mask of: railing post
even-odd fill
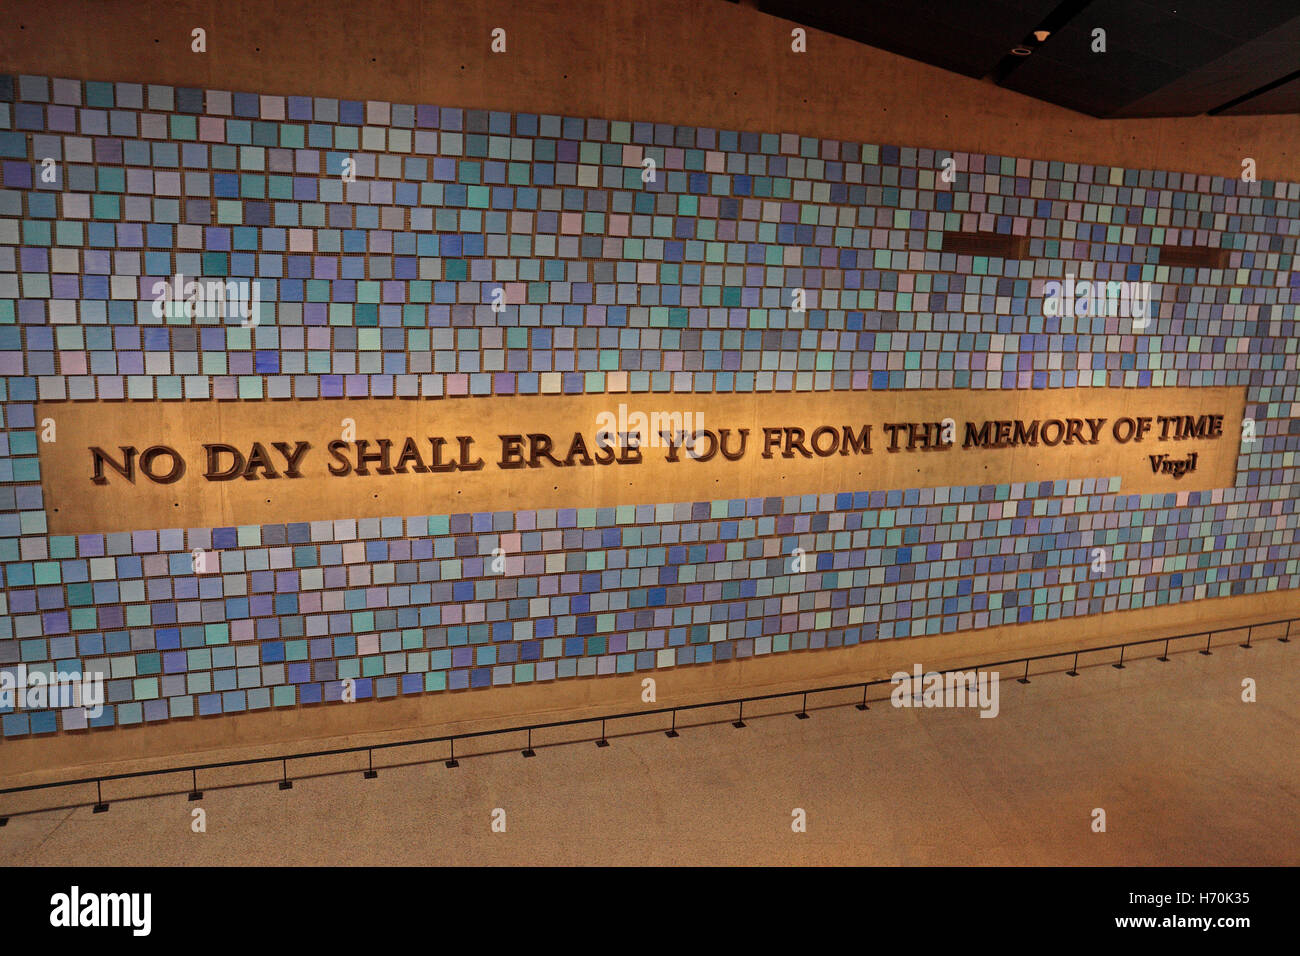
[[[1198,653],[1204,656],[1210,656],[1211,654],[1210,647],[1213,631],[1209,631],[1207,635],[1206,647]]]
[[[526,749],[522,751],[522,755],[526,758],[534,757],[536,754],[532,746],[531,737],[532,728],[530,726],[527,730],[527,745]]]
[[[1029,661],[1026,657],[1025,662],[1025,669],[1024,674],[1021,678],[1017,679],[1019,683],[1025,684],[1029,684],[1030,682],[1028,678],[1029,666]]]
[[[1124,669],[1124,665],[1123,661],[1126,648],[1127,645],[1121,645],[1121,653],[1119,662],[1112,665],[1115,669]]]
[[[450,750],[449,760],[445,761],[445,766],[448,768],[455,768],[459,766],[459,761],[455,758],[454,747],[454,743],[456,738],[453,736],[449,738]]]
[[[196,769],[192,768],[192,789],[188,796],[188,800],[192,802],[202,799],[204,793],[197,787],[197,776]]]
[[[802,699],[801,710],[795,715],[798,719],[805,720],[809,718],[809,716],[806,711],[807,692],[804,692]]]
[[[744,728],[747,726],[743,718],[743,714],[744,700],[742,699],[739,703],[738,719],[733,722],[733,727],[740,729]]]
[[[596,743],[597,748],[605,748],[609,746],[609,743],[606,737],[606,718],[601,718],[601,734],[600,738]]]
[[[1289,634],[1293,621],[1289,620],[1288,619],[1287,624],[1286,631],[1283,637],[1279,638],[1279,642],[1286,643],[1290,642]]]
[[[1247,631],[1248,631],[1246,644],[1238,645],[1245,649],[1251,649],[1251,640],[1253,632],[1253,625],[1248,625]]]
[[[1077,650],[1074,654],[1074,660],[1071,669],[1067,673],[1068,676],[1077,677],[1078,675],[1077,667],[1078,657],[1078,653]]]
[[[287,758],[282,760],[282,779],[279,783],[279,788],[281,791],[292,789],[294,783],[287,778]]]
[[[100,813],[108,811],[109,805],[103,801],[102,792],[101,780],[96,779],[97,799],[93,807],[93,813]]]
[[[675,728],[675,723],[677,711],[673,708],[672,713],[672,724],[669,730],[665,732],[667,737],[672,738],[677,738],[679,735]]]
[[[377,771],[374,770],[373,765],[373,748],[368,748],[368,769],[363,774],[364,779],[375,779],[377,776]]]
[[[866,683],[863,684],[863,695],[862,700],[859,704],[855,705],[857,710],[864,711],[868,710],[867,698],[869,685]]]
[[[1157,659],[1162,662],[1169,662],[1168,651],[1170,641],[1169,638],[1166,638],[1165,643],[1164,650],[1161,656]]]

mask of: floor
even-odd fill
[[[789,704],[746,708],[744,729],[733,728],[734,712],[702,711],[679,723],[675,740],[652,722],[600,749],[582,729],[576,744],[537,734],[530,760],[510,741],[495,739],[495,753],[469,755],[458,746],[459,767],[447,769],[442,752],[399,752],[387,759],[426,763],[379,767],[376,779],[363,778],[364,755],[296,767],[292,789],[277,788],[278,766],[226,771],[221,789],[210,779],[200,802],[188,802],[189,781],[170,778],[138,785],[168,795],[128,798],[123,783],[106,790],[110,811],[94,815],[89,807],[29,812],[11,802],[0,836],[0,864],[17,865],[681,864],[1240,865],[1300,863],[1294,825],[1300,782],[1300,674],[1297,644],[1265,640],[1246,650],[1233,645],[1175,655],[1167,662],[1129,658],[1121,671],[1102,661],[1072,677],[1062,672],[1001,676],[999,716],[984,720],[972,709],[898,709],[884,699],[862,712],[849,705],[809,707],[809,719],[797,720]],[[1243,702],[1243,679],[1255,681],[1257,701]],[[1105,832],[1095,832],[1098,810],[1105,811]],[[806,832],[794,831],[802,809]]]

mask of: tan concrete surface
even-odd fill
[[[363,756],[291,770],[296,786],[282,793],[272,782],[207,790],[202,802],[187,803],[188,780],[176,780],[172,795],[123,800],[124,784],[111,785],[106,815],[79,808],[13,816],[0,833],[0,861],[6,865],[545,864],[1024,864],[1247,865],[1300,863],[1295,826],[1300,769],[1296,745],[1300,716],[1300,668],[1296,668],[1297,645],[1264,638],[1250,650],[1217,644],[1211,657],[1185,651],[1162,663],[1148,657],[1084,668],[1078,677],[1033,671],[1028,686],[1002,674],[1000,716],[982,720],[974,710],[896,709],[881,700],[864,713],[850,706],[810,709],[810,720],[796,720],[789,706],[746,709],[746,729],[732,728],[733,713],[705,712],[679,722],[680,738],[669,739],[648,720],[638,735],[616,736],[605,750],[590,741],[554,746],[555,733],[536,735],[537,757],[525,760],[511,740],[493,740],[491,756],[464,756],[458,769],[436,762],[381,769],[377,780],[362,779]],[[277,766],[227,773],[226,780],[275,780]],[[790,831],[795,807],[807,812],[807,833]],[[1091,831],[1093,808],[1106,810],[1107,832]],[[1242,680],[1256,681],[1258,702],[1242,702]],[[194,809],[206,811],[207,833],[191,832]],[[491,832],[492,813],[505,810],[506,832]],[[342,766],[358,768],[343,774],[306,776]]]
[[[935,488],[966,484],[1018,484],[1111,476],[1125,494],[1188,493],[1234,487],[1247,388],[1237,387],[1089,388],[1068,396],[1061,390],[1017,390],[1009,394],[952,389],[812,393],[690,394],[674,400],[676,424],[632,422],[608,430],[645,432],[644,447],[631,452],[599,438],[606,416],[645,415],[636,396],[586,395],[496,396],[435,403],[389,398],[246,401],[52,402],[37,404],[36,418],[57,420],[61,441],[41,444],[42,491],[51,534],[105,533],[157,527],[201,527],[506,510],[638,505],[668,497],[677,502],[820,494],[867,488]],[[1203,438],[1161,438],[1161,428],[1131,442],[1115,437],[1122,421],[1146,416],[1148,425],[1162,415],[1190,416],[1206,424]],[[211,480],[207,474],[244,467],[227,451],[211,459],[205,448],[220,441],[251,460],[260,445],[272,471],[252,469],[253,480]],[[373,453],[387,440],[384,463],[357,470],[359,449],[350,442],[336,451],[340,419],[365,423],[356,437]],[[157,469],[180,474],[167,484],[136,479],[144,465],[117,449],[168,448]],[[1150,455],[1161,452],[1178,459],[1197,453],[1196,470],[1177,477],[1152,471]],[[662,440],[661,429],[703,430],[696,454]],[[559,468],[534,455],[536,432],[548,436],[556,459],[582,464]],[[516,537],[504,535],[506,575],[523,573]],[[1011,421],[1035,422],[1032,443],[1015,444]],[[939,438],[939,422],[954,420],[952,443],[927,447]],[[902,425],[928,426],[915,448]],[[298,451],[291,475],[278,445]],[[113,464],[95,463],[91,449],[107,448]],[[436,460],[439,468],[470,465],[472,470],[430,472]],[[97,486],[88,480],[99,468],[106,482]],[[998,421],[1007,422],[1007,435],[998,439]],[[435,459],[430,434],[442,440]],[[580,435],[582,454],[570,453]],[[113,473],[118,463],[131,477]]]

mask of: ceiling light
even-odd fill
[[[1039,43],[1044,42],[1050,35],[1050,31],[1043,29],[1033,31],[1033,34]]]

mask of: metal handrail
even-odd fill
[[[744,705],[748,703],[801,696],[801,707],[795,716],[806,720],[808,695],[862,688],[864,700],[855,706],[860,710],[867,709],[867,693],[870,687],[893,683],[889,677],[655,708],[543,722],[346,747],[134,771],[0,788],[1,795],[96,783],[97,795],[93,812],[105,812],[109,806],[102,796],[102,782],[190,772],[193,786],[188,799],[201,799],[196,775],[200,771],[281,762],[280,790],[293,788],[287,773],[287,761],[365,752],[370,756],[364,776],[370,780],[378,775],[373,765],[373,751],[448,742],[452,748],[445,765],[456,768],[455,741],[526,732],[529,740],[523,756],[533,757],[532,731],[601,722],[601,735],[596,746],[607,747],[606,722],[666,714],[672,714],[672,725],[664,734],[676,738],[676,713],[714,707],[739,706],[739,715],[733,726],[744,727]],[[1291,627],[1300,617],[1294,617],[1115,643],[1106,645],[1018,657],[928,672],[945,675],[961,671],[982,670],[1023,663],[1026,669],[1017,682],[1029,684],[1029,663],[1074,655],[1068,676],[1078,676],[1079,656],[1120,649],[1120,661],[1112,666],[1122,669],[1124,649],[1165,642],[1159,661],[1167,661],[1171,641],[1206,635],[1206,647],[1198,653],[1208,656],[1213,634],[1247,630],[1247,640],[1240,646],[1249,650],[1254,629],[1286,624],[1286,632],[1277,640],[1289,644]],[[8,823],[9,816],[0,816],[0,827]],[[92,804],[81,803],[70,805],[76,807]],[[21,813],[44,812],[35,809]],[[415,762],[432,763],[433,759]]]

